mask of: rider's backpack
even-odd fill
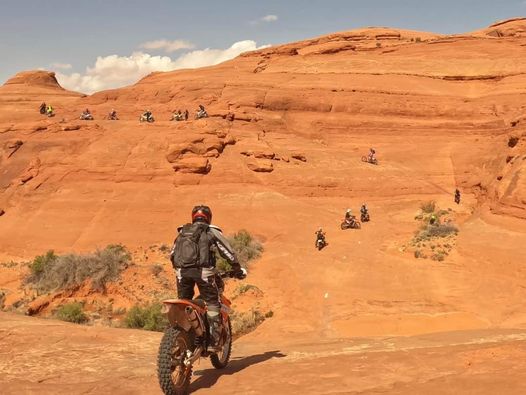
[[[208,225],[197,222],[193,224],[189,223],[183,226],[175,241],[171,258],[174,268],[189,268],[206,267],[210,265],[210,250],[209,239],[207,235]]]

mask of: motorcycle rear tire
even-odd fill
[[[188,389],[192,374],[192,366],[184,367],[184,364],[174,366],[174,362],[172,357],[174,346],[178,343],[184,360],[186,354],[186,350],[192,351],[193,346],[193,342],[189,333],[179,328],[169,327],[165,332],[160,344],[157,363],[159,384],[162,390],[165,395],[184,395],[188,394]],[[176,383],[174,383],[173,375],[176,368],[181,368],[181,373]]]

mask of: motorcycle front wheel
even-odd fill
[[[224,342],[222,350],[218,353],[215,353],[210,356],[211,364],[217,369],[221,369],[225,368],[228,364],[230,359],[232,346],[232,330],[231,325],[230,318],[228,318],[226,327],[224,328],[224,332],[223,334],[224,338]]]
[[[164,394],[169,395],[187,395],[192,373],[192,366],[185,366],[184,360],[188,351],[192,351],[192,342],[189,333],[177,328],[170,327],[165,332],[160,344],[157,363],[159,384]]]

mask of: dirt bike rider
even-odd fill
[[[52,106],[50,105],[48,105],[46,109],[46,115],[49,117],[54,115],[54,110]]]
[[[352,225],[355,222],[356,218],[352,213],[352,211],[349,207],[346,211],[345,216],[345,221],[350,224]]]
[[[40,114],[44,115],[46,112],[46,107],[47,107],[45,102],[42,102],[39,108],[39,110]]]
[[[208,115],[206,111],[204,106],[201,104],[200,103],[199,108],[196,112],[197,117],[199,118],[206,117]]]
[[[461,196],[460,192],[458,188],[456,188],[455,191],[455,196],[454,198],[456,203],[459,204],[460,204],[460,200]]]
[[[116,120],[118,119],[116,110],[114,109],[112,109],[108,116],[109,119],[112,120]]]
[[[189,117],[189,112],[186,108],[184,114],[184,120],[187,121]]]
[[[321,240],[324,245],[326,244],[325,233],[322,228],[323,227],[319,227],[317,231],[315,232],[316,236],[316,240],[315,244],[316,248],[318,245],[318,241],[320,241]]]
[[[233,276],[243,280],[246,276],[246,270],[241,267],[231,246],[217,226],[211,225],[212,215],[211,209],[204,205],[194,206],[192,213],[192,222],[178,228],[178,234],[171,252],[170,259],[176,271],[177,281],[178,298],[192,300],[194,296],[194,288],[197,284],[201,298],[207,303],[207,315],[210,331],[210,338],[213,346],[219,342],[222,331],[220,308],[220,291],[218,287],[222,287],[222,281],[218,284],[215,268],[216,263],[213,248],[215,247],[219,253],[232,267]]]
[[[148,109],[143,112],[142,117],[147,121],[149,121],[152,117],[152,112]]]
[[[81,116],[82,118],[86,118],[91,117],[91,114],[89,109],[87,108],[82,112]]]
[[[368,162],[372,163],[375,162],[376,162],[376,155],[375,157],[376,152],[374,148],[370,148],[370,150],[368,156]]]
[[[361,216],[365,218],[369,216],[368,209],[366,203],[363,203],[360,209]]]

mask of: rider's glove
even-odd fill
[[[234,272],[234,277],[241,280],[246,278],[247,274],[247,273],[246,269],[242,268],[241,267],[238,271]]]

